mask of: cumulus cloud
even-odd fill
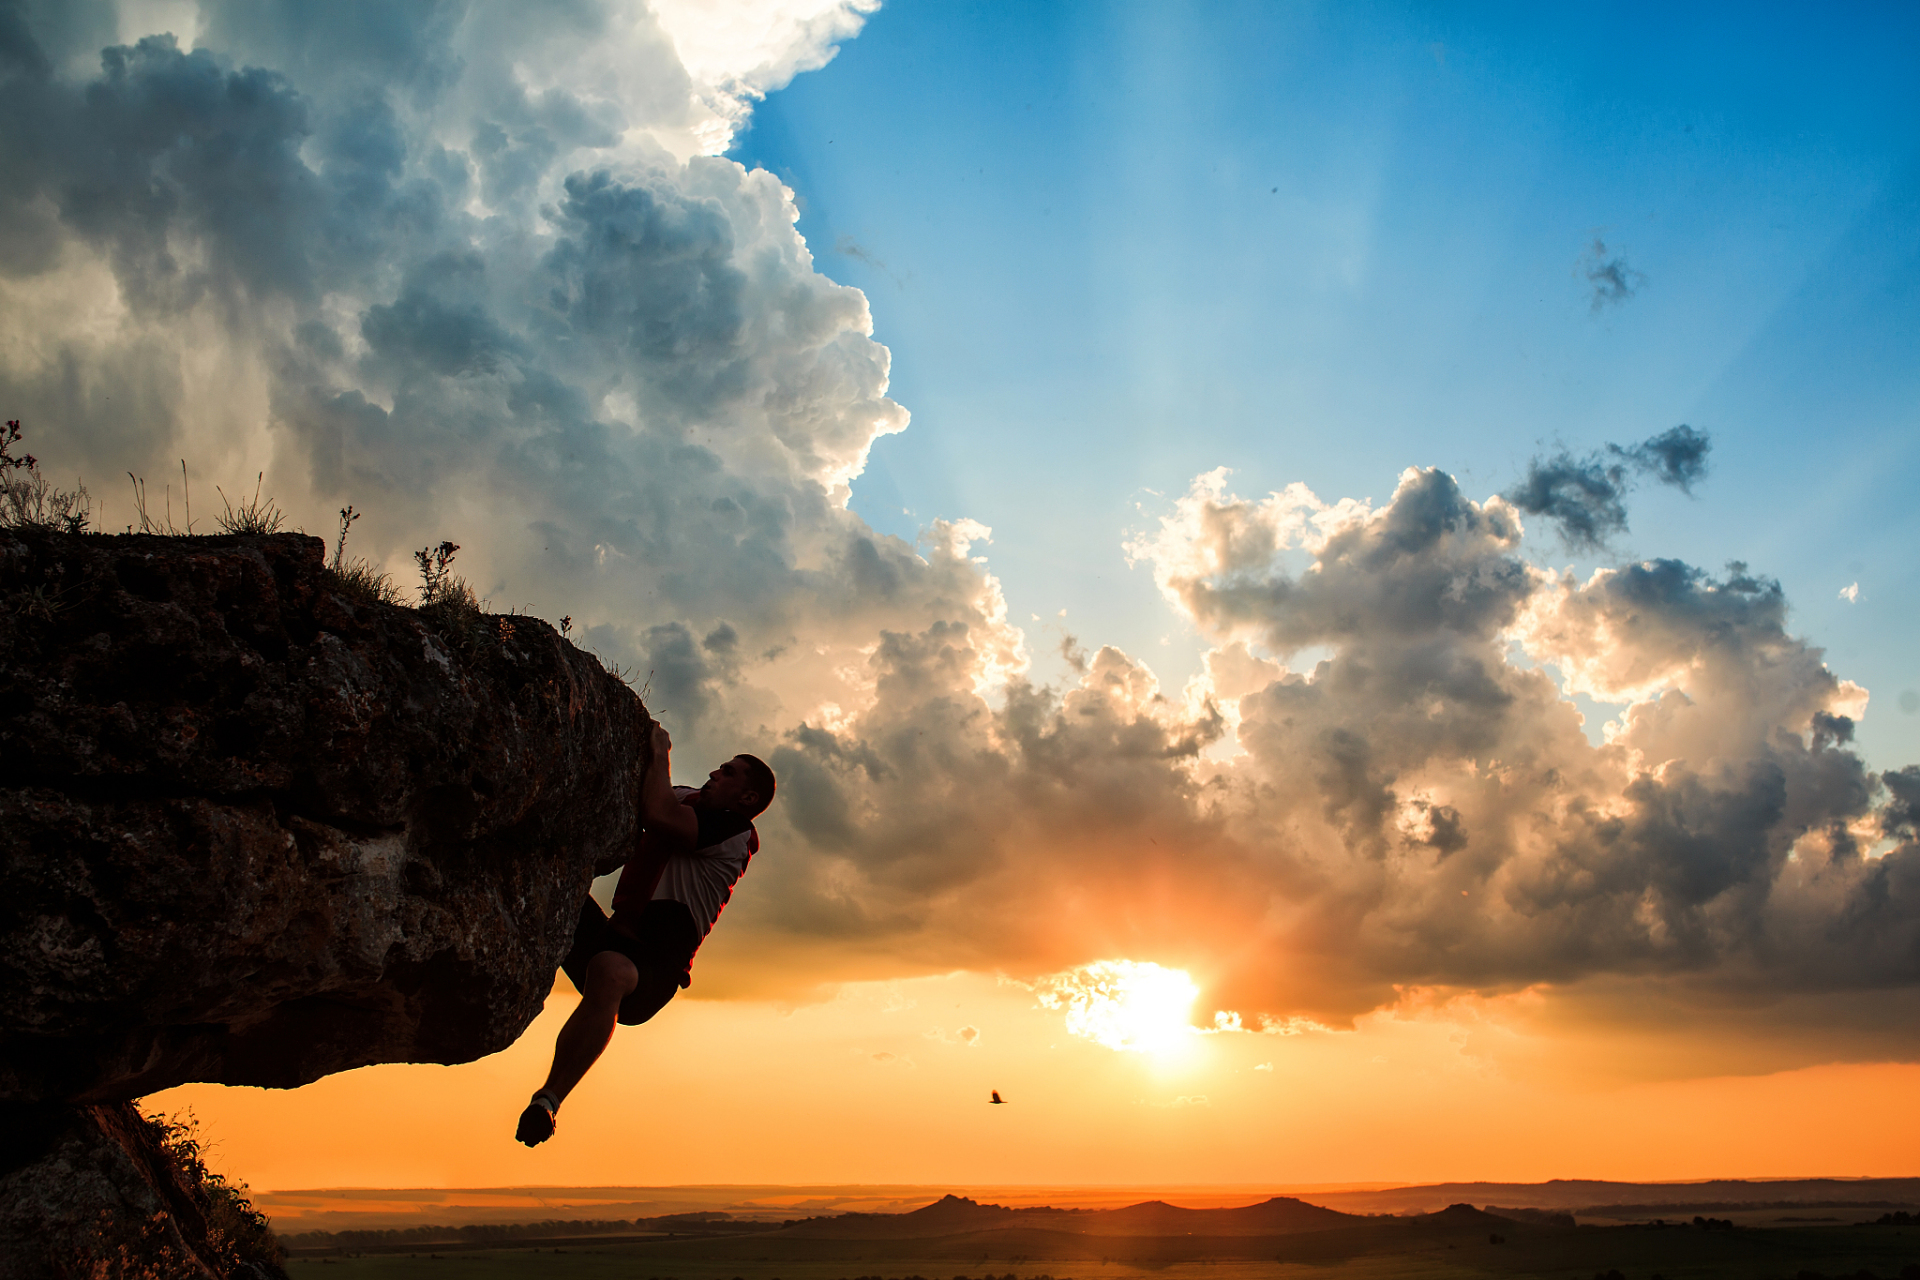
[[[1549,457],[1530,460],[1524,480],[1504,496],[1523,513],[1542,515],[1555,523],[1569,545],[1591,550],[1601,548],[1610,536],[1627,530],[1626,497],[1636,477],[1645,477],[1691,494],[1693,485],[1705,477],[1711,441],[1707,434],[1682,424],[1633,446],[1607,445],[1602,449],[1578,458],[1564,449]]]
[[[700,105],[712,114],[699,133],[711,155],[723,151],[756,102],[768,92],[785,86],[797,74],[825,66],[835,55],[840,43],[857,35],[867,16],[879,8],[880,0],[692,0],[654,0],[649,7],[671,39],[680,61],[698,87]]]
[[[1234,720],[1246,759],[1195,772],[1220,799],[1223,832],[1263,874],[1270,944],[1240,974],[1252,989],[1337,991],[1344,972],[1361,1004],[1369,981],[1510,989],[1533,982],[1573,983],[1600,973],[1657,974],[1758,991],[1915,982],[1920,934],[1914,845],[1903,833],[1885,850],[1875,800],[1906,784],[1876,778],[1849,746],[1866,694],[1828,671],[1817,649],[1788,633],[1781,587],[1737,564],[1719,577],[1671,560],[1604,568],[1583,580],[1533,567],[1519,555],[1524,529],[1506,499],[1472,502],[1444,472],[1409,470],[1383,509],[1323,503],[1299,486],[1255,501],[1228,494],[1221,472],[1202,476],[1157,529],[1133,542],[1171,603],[1224,646],[1252,644],[1281,661],[1302,650],[1332,651],[1308,671],[1287,673],[1238,699]],[[1605,745],[1588,743],[1567,693],[1630,704]]]
[[[1877,992],[1920,987],[1920,782],[1867,769],[1850,738],[1867,699],[1790,631],[1780,585],[1738,564],[1717,575],[1667,559],[1612,566],[1580,579],[1539,568],[1524,553],[1532,515],[1605,537],[1630,479],[1690,486],[1703,474],[1707,439],[1687,427],[1570,463],[1570,476],[1475,502],[1444,471],[1408,470],[1386,504],[1323,500],[1302,486],[1244,499],[1214,470],[1127,544],[1178,616],[1211,643],[1200,678],[1176,690],[1117,647],[1067,640],[1068,681],[1037,684],[972,520],[934,523],[916,545],[876,533],[846,507],[874,439],[907,426],[863,296],[820,275],[780,182],[708,153],[759,93],[828,58],[868,4],[643,5],[595,0],[544,10],[498,3],[0,4],[0,8],[0,280],[0,385],[47,470],[98,478],[189,463],[211,481],[267,472],[267,489],[314,530],[349,501],[365,513],[353,550],[404,570],[411,549],[452,537],[469,576],[497,605],[576,619],[575,636],[636,675],[691,765],[744,748],[771,761],[783,781],[760,857],[692,994],[729,994],[964,967],[1013,974],[1099,1024],[1100,993],[1147,964],[1185,972],[1214,1008],[1277,1035],[1337,1026],[1410,990],[1564,989],[1658,978],[1683,1001],[1809,999],[1851,1026],[1875,1021]],[[1628,707],[1596,748],[1568,697],[1578,692]]]

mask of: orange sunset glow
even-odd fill
[[[1144,1008],[1099,1010],[993,976],[957,975],[844,985],[807,1004],[689,1001],[645,1034],[622,1034],[561,1115],[561,1140],[531,1151],[508,1145],[480,1117],[499,1115],[544,1068],[552,1034],[575,998],[563,989],[514,1049],[466,1067],[383,1066],[342,1074],[294,1093],[188,1085],[152,1099],[161,1108],[193,1108],[218,1143],[218,1160],[259,1187],[606,1185],[805,1183],[1244,1185],[1250,1188],[1477,1179],[1533,1182],[1566,1175],[1623,1180],[1905,1174],[1920,1131],[1907,1100],[1920,1082],[1920,1067],[1904,1064],[1812,1065],[1760,1073],[1676,1078],[1646,1041],[1544,1023],[1537,993],[1450,1007],[1413,998],[1342,1029],[1211,1030],[1177,1018],[1148,991]],[[718,1097],[731,1100],[723,1110],[652,1103]],[[996,1088],[1008,1105],[983,1106]]]

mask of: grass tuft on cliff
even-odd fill
[[[9,420],[0,431],[0,529],[45,529],[77,534],[88,532],[94,503],[83,483],[70,492],[53,487],[39,470],[36,457],[16,450],[23,434],[20,420]],[[448,567],[460,547],[449,540],[414,553],[422,578],[416,607],[441,633],[466,646],[493,638],[503,643],[513,639],[516,624],[504,618],[489,623],[484,605],[469,582]],[[344,556],[348,532],[361,515],[350,505],[341,509],[337,540],[326,571],[342,594],[361,604],[407,606],[403,590],[370,560]],[[221,534],[263,536],[283,531],[288,514],[261,491],[265,473],[258,473],[254,495],[237,506],[216,484],[224,509],[215,519]],[[185,528],[173,524],[170,485],[160,514],[148,511],[145,481],[129,472],[139,534],[178,537],[194,536],[186,462],[181,460]],[[561,634],[571,632],[571,617],[562,619]],[[630,684],[629,674],[613,666],[614,674]]]
[[[256,490],[251,500],[236,508],[220,488],[216,486],[226,510],[216,519],[220,528],[225,534],[267,535],[280,532],[287,518],[271,498],[263,499],[260,492],[264,477],[262,472],[257,474]],[[185,474],[183,461],[183,480]]]
[[[340,509],[340,523],[334,551],[328,570],[342,593],[365,605],[400,605],[404,603],[401,592],[389,575],[379,570],[372,562],[363,558],[345,559],[344,551],[350,527],[361,515],[352,505]]]
[[[207,1243],[224,1275],[260,1274],[248,1268],[259,1266],[269,1275],[280,1274],[285,1261],[285,1250],[266,1219],[251,1203],[245,1182],[232,1181],[208,1168],[205,1161],[206,1145],[196,1117],[191,1111],[170,1116],[141,1116],[148,1126],[152,1140],[188,1191],[201,1200],[207,1223]]]

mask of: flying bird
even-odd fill
[[[991,1091],[990,1105],[1003,1105],[1004,1101],[996,1090]]]

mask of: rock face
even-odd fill
[[[649,719],[632,690],[535,618],[445,618],[352,596],[325,567],[323,543],[301,535],[175,538],[62,534],[0,530],[0,1103],[112,1104],[188,1081],[290,1087],[366,1063],[468,1061],[510,1045],[542,1007],[591,876],[621,862],[637,831],[636,782],[647,761]]]
[[[264,1236],[257,1219],[242,1222],[227,1194],[215,1194],[167,1145],[164,1127],[142,1116],[131,1103],[81,1107],[0,1105],[0,1233],[0,1273],[12,1280],[67,1280],[79,1277],[140,1277],[160,1280],[286,1280],[277,1243]]]

